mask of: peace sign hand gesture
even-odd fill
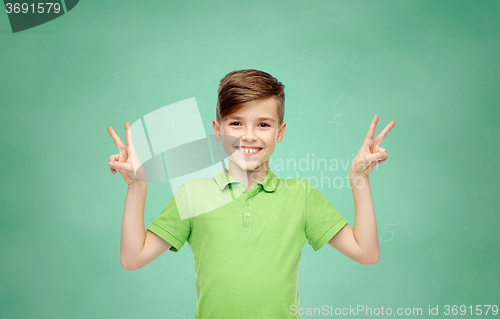
[[[368,177],[375,166],[386,161],[388,157],[386,149],[379,147],[380,144],[390,130],[397,124],[393,120],[374,138],[373,138],[378,120],[378,114],[373,119],[368,132],[360,150],[359,151],[353,161],[350,174],[351,178],[357,176]]]
[[[115,132],[112,127],[108,127],[108,131],[119,150],[120,153],[110,156],[108,164],[113,174],[118,170],[121,174],[128,185],[130,185],[138,181],[147,181],[145,173],[134,146],[130,127],[130,123],[126,120],[125,124],[126,140],[126,144],[124,145],[121,140]]]

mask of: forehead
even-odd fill
[[[270,98],[262,100],[256,100],[244,103],[242,107],[228,115],[227,115],[226,119],[246,119],[250,120],[255,119],[265,119],[274,120],[276,123],[278,119],[278,110],[277,103],[274,97],[270,97]]]

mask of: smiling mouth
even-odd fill
[[[234,147],[237,149],[242,153],[245,155],[250,155],[255,154],[260,152],[263,148],[257,147]]]

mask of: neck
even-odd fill
[[[228,162],[229,166],[228,171],[229,175],[230,175],[238,181],[244,184],[247,188],[251,185],[255,183],[261,182],[266,176],[268,171],[269,163],[269,157],[266,161],[257,167],[251,170],[246,170],[242,169],[231,160],[229,158]]]

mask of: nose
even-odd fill
[[[247,141],[253,141],[257,139],[257,137],[253,128],[247,128],[245,132],[243,134],[241,138],[242,140]]]

